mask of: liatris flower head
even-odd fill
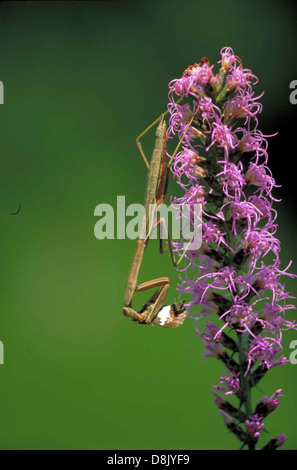
[[[216,358],[224,364],[226,371],[220,378],[220,384],[214,386],[215,402],[227,427],[248,449],[255,449],[263,428],[266,416],[275,410],[282,392],[279,388],[271,397],[263,397],[256,406],[252,400],[252,390],[272,367],[284,365],[288,362],[283,353],[283,333],[291,328],[296,329],[295,320],[290,316],[294,306],[287,302],[291,297],[286,291],[283,277],[296,277],[282,267],[280,258],[281,244],[277,237],[277,213],[273,205],[278,202],[272,193],[277,186],[269,166],[267,137],[260,131],[258,118],[263,109],[260,100],[264,93],[256,94],[254,88],[258,80],[251,70],[243,67],[242,63],[230,47],[222,48],[218,68],[205,57],[198,63],[188,66],[180,78],[173,80],[169,83],[169,100],[168,109],[170,116],[167,139],[176,139],[177,146],[170,158],[172,175],[183,192],[182,196],[174,199],[173,203],[180,207],[187,205],[193,213],[194,204],[201,203],[202,246],[197,250],[184,253],[186,264],[180,275],[179,292],[189,296],[187,305],[191,310],[190,314],[195,323],[196,332],[203,340],[205,347],[205,356]],[[266,450],[276,449],[284,442],[285,436],[281,433],[262,448]],[[238,408],[226,401],[229,395],[239,399]],[[175,243],[175,250],[182,255],[184,246],[183,241]],[[186,221],[193,225],[191,214]]]
[[[263,450],[275,450],[282,445],[285,441],[287,439],[285,434],[281,433],[283,434],[280,434],[273,439],[268,442],[262,449]]]
[[[263,418],[257,416],[259,415],[255,414],[251,416],[250,415],[250,419],[245,421],[245,424],[249,435],[254,439],[258,439],[260,436],[260,434],[264,426],[264,423],[260,423],[260,422]]]
[[[279,401],[278,398],[284,396],[280,393],[283,391],[279,389],[270,397],[263,396],[256,406],[255,413],[259,416],[265,418],[268,414],[275,410],[278,405],[279,405]]]

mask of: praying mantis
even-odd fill
[[[170,162],[167,166],[166,157],[166,123],[163,115],[159,119],[152,124],[136,138],[136,143],[141,155],[148,170],[146,193],[145,194],[145,212],[143,218],[142,225],[145,229],[146,236],[137,240],[136,248],[129,273],[125,292],[123,314],[140,324],[154,324],[169,328],[177,327],[183,324],[187,314],[183,301],[162,307],[170,285],[170,281],[168,277],[162,277],[141,283],[137,285],[138,274],[140,269],[145,251],[149,241],[150,234],[158,227],[164,227],[171,257],[174,266],[178,265],[184,255],[184,252],[177,262],[175,258],[169,234],[167,229],[165,220],[160,218],[152,225],[149,224],[149,213],[150,205],[154,205],[156,211],[163,202],[167,192],[168,186]],[[139,139],[158,121],[155,144],[150,164],[148,162],[145,156]],[[132,301],[133,297],[136,292],[142,292],[154,288],[158,289],[143,306],[139,313],[132,308]],[[162,241],[160,236],[160,251],[162,254]]]

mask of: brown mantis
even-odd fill
[[[152,323],[169,328],[176,327],[182,325],[187,314],[183,301],[174,304],[162,307],[170,285],[170,281],[168,277],[162,277],[141,283],[137,285],[138,274],[146,247],[147,247],[150,235],[157,227],[163,226],[165,230],[171,257],[174,266],[178,265],[184,255],[183,253],[178,261],[175,260],[171,242],[164,219],[159,218],[156,223],[150,226],[149,220],[149,209],[153,204],[157,211],[158,208],[164,201],[168,187],[169,173],[169,166],[166,162],[166,125],[163,114],[158,120],[160,121],[156,131],[156,137],[154,149],[150,164],[148,162],[144,154],[141,146],[140,139],[156,122],[147,128],[136,140],[137,146],[148,169],[147,186],[145,196],[145,211],[143,219],[143,227],[145,227],[146,238],[139,238],[137,242],[136,248],[128,278],[125,292],[123,314],[142,324],[148,324]],[[132,308],[132,300],[135,292],[140,292],[156,288],[158,289],[143,306],[139,313]],[[160,237],[160,250],[162,254],[162,241]]]

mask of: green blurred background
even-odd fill
[[[285,187],[279,191],[283,201],[279,208],[279,235],[283,244],[282,257],[284,268],[290,259],[296,260],[295,171],[289,166],[295,157],[295,130],[297,108],[289,103],[289,83],[297,77],[296,44],[296,10],[293,2],[269,1],[162,1],[42,2],[3,2],[0,6],[0,76],[5,88],[5,104],[0,107],[1,153],[0,336],[5,348],[5,364],[0,367],[0,449],[238,449],[238,442],[226,429],[213,401],[210,386],[217,383],[223,367],[214,360],[201,358],[202,346],[189,319],[182,328],[172,331],[154,327],[141,327],[122,317],[122,304],[126,278],[136,243],[130,240],[97,240],[94,236],[94,207],[103,202],[115,205],[117,195],[126,195],[126,204],[143,201],[146,171],[135,145],[135,137],[166,108],[168,81],[180,76],[186,67],[207,55],[212,63],[218,62],[220,49],[228,45],[260,79],[259,92],[265,90],[260,126],[269,135],[279,130],[279,136],[270,141],[271,163],[277,182]],[[296,366],[290,365],[272,370],[260,384],[264,394],[268,395],[283,387],[284,394],[278,410],[265,421],[272,438],[283,431],[289,437],[283,449],[297,449]],[[169,275],[173,284],[168,297],[171,303],[177,294],[173,288],[178,279],[167,255],[159,256],[157,242],[150,243],[140,275],[142,280]],[[290,354],[289,344],[297,335],[294,331],[284,337],[285,354]],[[145,151],[150,155],[154,132],[143,140]],[[286,286],[296,295],[297,283],[289,280]],[[10,215],[21,205],[19,215]]]

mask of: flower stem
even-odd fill
[[[238,340],[237,345],[238,343],[238,349],[240,366],[241,374],[241,387],[244,393],[244,398],[243,400],[245,408],[246,418],[247,419],[251,418],[252,413],[250,378],[250,371],[245,376],[244,372],[246,367],[246,357],[245,352],[248,351],[248,346],[249,332],[242,333],[237,333]],[[255,450],[255,442],[252,438],[247,443],[249,450]]]
[[[247,351],[249,332],[243,333],[237,333],[238,341],[239,360],[240,364],[240,370],[242,371],[241,378],[241,386],[244,392],[244,402],[247,418],[252,414],[251,401],[251,393],[249,373],[244,376],[244,370],[246,366],[246,358],[245,351]]]

